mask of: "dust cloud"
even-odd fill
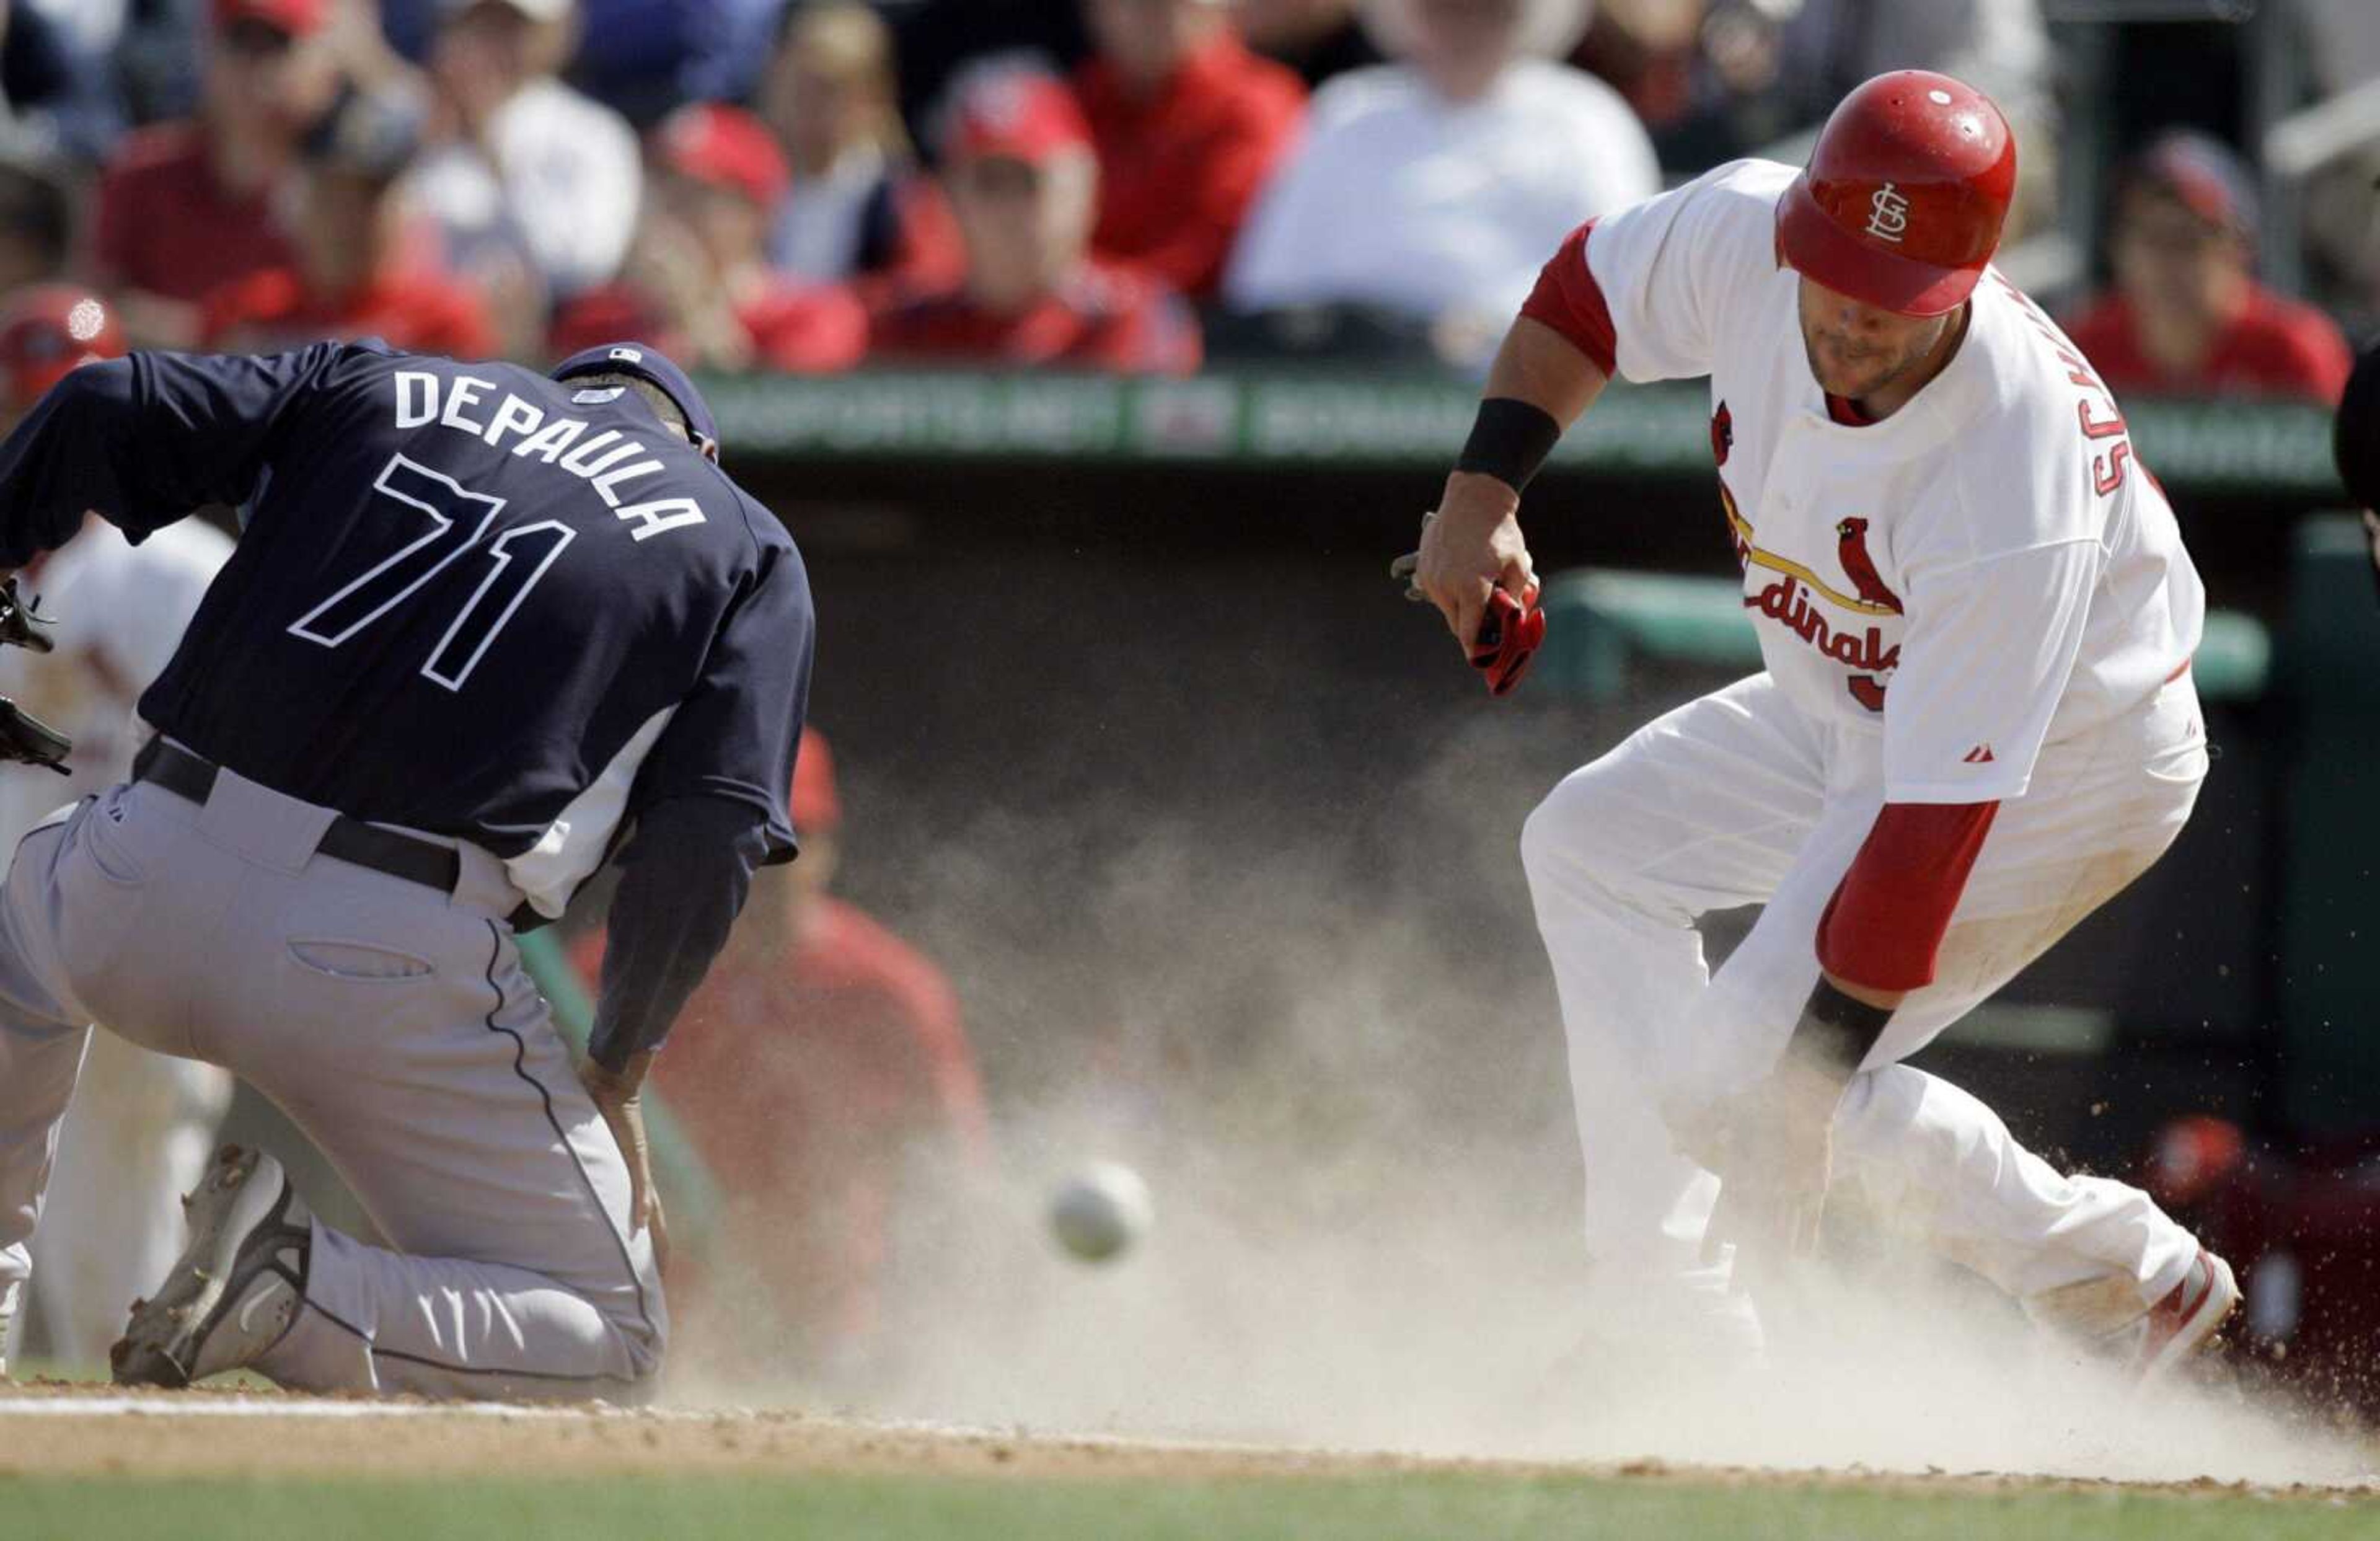
[[[2216,1386],[2134,1391],[2117,1373],[2048,1340],[1989,1286],[1885,1236],[1774,1304],[1764,1359],[1728,1366],[1670,1352],[1609,1303],[1593,1308],[1576,1218],[1581,1185],[1558,1019],[1512,846],[1527,801],[1587,745],[1547,746],[1543,726],[1450,733],[1412,770],[1347,794],[1326,816],[1191,807],[1151,824],[1143,800],[1068,793],[1063,820],[1014,805],[917,836],[915,888],[892,896],[896,915],[960,980],[980,1048],[994,1065],[999,1168],[930,1221],[904,1228],[887,1304],[887,1347],[868,1363],[759,1381],[735,1370],[753,1343],[678,1375],[672,1400],[777,1403],[958,1425],[1492,1458],[2030,1474],[2117,1479],[2334,1484],[2366,1479],[2374,1458],[2316,1414]],[[1152,1189],[1155,1228],[1116,1262],[1086,1266],[1053,1245],[1043,1208],[1063,1177],[1094,1158],[1126,1161]],[[1525,730],[1545,774],[1512,774]]]

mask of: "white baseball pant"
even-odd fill
[[[1748,1086],[1774,1066],[1819,975],[1814,942],[1820,916],[1883,804],[1879,736],[1811,723],[1764,673],[1670,712],[1559,784],[1525,823],[1521,848],[1541,931],[1556,974],[1586,1174],[1585,1230],[1600,1286],[1615,1301],[1684,1301],[1694,1320],[1743,1324],[1722,1266],[1704,1266],[1701,1244],[1719,1182],[1675,1150],[1658,1110],[1667,1100],[1698,1101]],[[2044,749],[2026,795],[2000,807],[1940,950],[1936,982],[1909,996],[1846,1091],[1833,1130],[1838,1173],[1906,1198],[1939,1248],[2019,1298],[2087,1280],[2130,1278],[2147,1305],[2178,1284],[2197,1253],[2196,1242],[2139,1190],[2110,1179],[2063,1176],[2020,1145],[1988,1107],[1941,1079],[1900,1063],[1997,989],[2158,858],[2187,820],[2208,763],[2199,706],[2186,673],[2126,720]],[[1765,904],[1752,932],[1713,976],[1694,922],[1710,911]]]

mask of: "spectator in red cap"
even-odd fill
[[[769,257],[779,269],[809,282],[832,282],[903,271],[929,280],[954,277],[964,267],[957,232],[937,186],[917,166],[900,114],[891,32],[872,9],[854,0],[790,7],[760,91],[759,110],[786,152],[791,178],[770,235]]]
[[[289,264],[295,253],[276,217],[273,200],[294,166],[298,140],[330,99],[333,83],[322,39],[330,0],[213,0],[197,116],[139,130],[121,142],[99,182],[92,254],[96,281],[115,293],[128,332],[137,344],[187,346],[196,340],[200,322],[198,305],[209,293],[262,270]]]
[[[2201,134],[2177,130],[2159,137],[2119,178],[2108,249],[2115,287],[2072,320],[2067,330],[2106,383],[2119,393],[2283,396],[2336,404],[2351,366],[2351,352],[2336,324],[2321,312],[2266,289],[2253,276],[2256,199],[2247,170],[2228,149]]]
[[[682,340],[682,358],[715,369],[817,372],[846,369],[857,361],[866,345],[866,312],[841,286],[805,285],[779,273],[767,261],[765,239],[789,184],[786,162],[766,126],[751,114],[731,106],[703,103],[678,109],[652,135],[651,159],[658,170],[653,200],[621,283],[595,292],[558,315],[551,347],[559,354],[568,342],[601,340],[587,318],[625,302],[651,326]]]
[[[885,1294],[899,1265],[898,1238],[990,1164],[990,1126],[978,1070],[949,982],[932,964],[857,908],[830,895],[844,818],[826,740],[806,729],[797,754],[790,808],[802,843],[799,861],[759,874],[729,945],[686,1008],[653,1075],[723,1193],[727,1250],[754,1269],[783,1321],[755,1326],[738,1301],[706,1334],[700,1280],[672,1280],[672,1298],[687,1335],[736,1355],[736,1368],[751,1371],[764,1346],[781,1341],[796,1365],[859,1368],[894,1346],[884,1340]],[[589,980],[600,979],[602,938],[594,934],[575,949],[575,960]]]
[[[1305,88],[1290,69],[1249,53],[1236,35],[1222,0],[1086,0],[1086,12],[1099,53],[1078,69],[1075,81],[1099,162],[1100,197],[1092,250],[1103,261],[1136,269],[1195,298],[1212,297],[1248,206],[1297,130],[1304,113]]]
[[[948,359],[1144,372],[1190,372],[1199,361],[1196,328],[1181,298],[1141,276],[1099,267],[1087,256],[1097,196],[1098,168],[1087,128],[1071,92],[1056,79],[1023,68],[980,71],[956,86],[942,140],[944,184],[958,219],[965,254],[965,274],[954,284],[897,285],[871,305],[869,356],[888,359]]]
[[[468,358],[492,357],[499,344],[483,299],[468,283],[429,265],[420,242],[408,239],[407,208],[395,188],[419,144],[419,111],[402,95],[350,89],[309,136],[295,197],[297,235],[292,261],[231,283],[211,295],[202,308],[201,340],[211,349],[269,352],[324,338],[380,337],[396,349]]]

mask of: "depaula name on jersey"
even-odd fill
[[[492,402],[483,399],[498,387],[492,382],[463,374],[447,382],[429,372],[400,370],[394,373],[395,427],[402,431],[434,425],[478,438],[501,449],[508,437],[519,440],[509,451],[517,457],[540,459],[588,482],[620,520],[638,524],[631,538],[639,542],[670,529],[704,523],[703,511],[693,498],[675,496],[623,505],[623,486],[665,468],[643,443],[610,428],[589,435],[587,421],[561,416],[548,419],[543,409],[508,392]]]

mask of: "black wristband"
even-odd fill
[[[1848,1080],[1877,1043],[1894,1013],[1892,1009],[1877,1007],[1852,998],[1822,976],[1813,990],[1798,1021],[1787,1052]]]
[[[1454,467],[1458,470],[1494,477],[1519,491],[1524,491],[1550,454],[1562,431],[1559,422],[1543,409],[1517,398],[1491,397],[1481,402],[1473,428]]]

